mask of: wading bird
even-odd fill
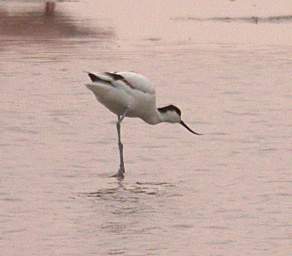
[[[91,90],[96,97],[98,101],[116,115],[118,120],[116,125],[118,136],[118,142],[120,157],[120,168],[115,176],[123,179],[125,170],[123,156],[123,145],[121,141],[121,123],[125,117],[135,117],[140,118],[149,124],[154,125],[162,122],[175,123],[179,123],[192,133],[198,135],[202,135],[194,131],[185,124],[181,119],[181,112],[179,108],[173,105],[169,105],[161,108],[156,108],[156,101],[155,90],[150,81],[145,77],[143,75],[132,72],[104,72],[106,73],[98,74],[88,73],[89,78],[91,79],[91,83],[86,84],[87,88]]]

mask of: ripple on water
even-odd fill
[[[166,189],[175,187],[175,185],[170,183],[164,182],[137,182],[133,185],[123,184],[124,183],[119,181],[118,186],[111,188],[107,188],[101,189],[95,192],[84,193],[89,197],[97,198],[105,200],[112,200],[112,199],[120,201],[127,200],[138,200],[140,195],[145,195],[154,196],[163,195],[165,191],[166,192],[170,192]]]

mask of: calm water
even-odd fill
[[[163,1],[84,1],[62,1],[46,5],[40,1],[0,1],[0,229],[0,252],[4,256],[25,255],[194,255],[223,256],[227,255],[286,256],[292,254],[292,156],[292,86],[291,81],[292,59],[292,21],[288,18],[277,20],[278,16],[290,16],[291,1],[225,1],[219,4],[212,1],[171,1],[167,4]],[[97,102],[84,85],[88,80],[84,71],[102,71],[107,70],[134,70],[148,76],[156,85],[158,106],[174,103],[183,110],[183,119],[204,136],[193,136],[180,126],[168,124],[150,126],[137,119],[127,119],[123,126],[126,168],[126,179],[120,182],[110,177],[118,169],[118,154],[116,142],[115,117]]]

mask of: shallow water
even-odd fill
[[[117,4],[113,1],[60,1],[49,7],[40,1],[0,1],[0,137],[0,255],[226,255],[289,255],[292,250],[292,184],[291,165],[292,94],[291,83],[292,53],[292,24],[288,22],[242,22],[235,17],[268,17],[289,16],[290,1],[279,1],[275,6],[273,1],[227,1],[220,5],[211,1],[184,1],[170,1],[166,7],[163,1],[128,1]],[[125,180],[121,181],[109,177],[117,171],[118,158],[115,117],[94,100],[93,95],[83,86],[88,80],[84,71],[101,71],[105,70],[134,70],[148,76],[156,85],[158,106],[173,103],[182,109],[184,121],[204,136],[193,136],[180,126],[168,124],[150,126],[137,119],[127,119],[123,124],[123,136],[127,174]],[[234,17],[229,23],[221,22],[217,17]]]

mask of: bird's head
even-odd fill
[[[158,109],[159,112],[162,120],[161,120],[162,122],[177,123],[181,124],[184,127],[189,131],[194,134],[199,135],[203,135],[194,131],[183,122],[181,118],[181,110],[177,107],[173,105],[169,105]]]

